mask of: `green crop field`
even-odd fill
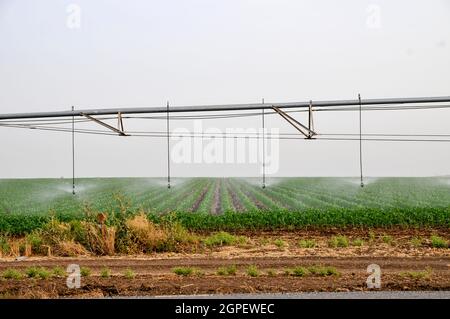
[[[132,211],[142,210],[155,216],[175,211],[191,228],[213,227],[217,222],[221,229],[234,223],[236,227],[245,224],[251,227],[251,223],[266,227],[279,223],[283,226],[313,224],[365,224],[381,225],[398,224],[411,224],[450,225],[450,177],[436,177],[434,178],[368,178],[364,188],[360,188],[358,178],[273,178],[269,180],[266,189],[261,188],[260,179],[252,178],[184,178],[173,179],[172,189],[167,189],[165,180],[156,178],[111,178],[77,179],[77,195],[72,195],[71,179],[22,179],[0,180],[0,231],[8,228],[8,220],[17,220],[21,215],[38,220],[46,220],[48,216],[55,215],[64,218],[82,218],[85,211],[110,212],[120,203],[127,206],[127,210]]]
[[[303,210],[311,208],[323,210],[338,208],[415,208],[426,207],[445,208],[450,206],[450,179],[440,178],[390,178],[368,179],[364,188],[360,188],[358,179],[346,178],[288,178],[270,179],[266,189],[261,188],[259,179],[215,178],[174,179],[172,189],[167,189],[165,180],[147,178],[101,178],[97,179],[77,179],[77,194],[73,197],[72,192],[71,180],[53,179],[32,179],[0,180],[0,214],[28,214],[33,213],[46,214],[53,210],[60,213],[82,213],[83,207],[88,206],[95,210],[109,210],[118,196],[128,200],[133,208],[142,208],[149,211],[160,213],[172,211],[195,212],[208,212],[212,214],[220,214],[226,211],[234,211],[239,212],[259,210]]]

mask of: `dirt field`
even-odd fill
[[[448,238],[448,230],[398,230],[390,229],[374,230],[378,238],[369,243],[366,239],[364,245],[341,248],[331,248],[327,244],[331,236],[338,233],[346,235],[351,242],[355,238],[368,236],[366,230],[356,230],[340,231],[331,229],[325,232],[316,230],[302,231],[300,237],[313,239],[316,243],[315,248],[302,248],[297,245],[300,233],[292,232],[280,232],[248,233],[249,240],[244,246],[230,246],[192,253],[171,253],[136,256],[95,257],[89,256],[68,258],[58,257],[32,257],[19,261],[12,258],[0,261],[0,273],[12,268],[23,272],[32,265],[52,269],[57,266],[65,268],[70,264],[76,264],[91,269],[91,276],[81,277],[81,287],[77,289],[68,289],[65,277],[42,279],[0,279],[0,297],[27,297],[35,298],[129,296],[195,294],[263,293],[314,291],[360,291],[367,290],[366,280],[369,275],[366,270],[369,264],[378,264],[381,269],[381,290],[450,290],[450,253],[448,248],[431,248],[426,239],[432,232]],[[299,267],[309,268],[313,266],[333,266],[339,274],[323,276],[316,274],[295,276],[288,272]],[[195,272],[188,276],[175,275],[174,267],[191,267]],[[234,265],[237,273],[230,275],[218,275],[218,269]],[[424,238],[419,248],[411,244],[411,239],[418,236]],[[249,266],[256,266],[258,272],[256,277],[251,277],[248,273]],[[100,275],[105,266],[110,270],[112,276],[105,278]],[[125,274],[127,270],[132,270],[134,278],[127,278]],[[284,245],[276,245],[275,240],[283,241]]]

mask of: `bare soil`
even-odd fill
[[[193,205],[191,209],[192,212],[197,211],[204,199],[208,191],[209,187],[210,186],[206,186],[203,190],[202,192]]]
[[[29,278],[17,280],[0,278],[0,296],[7,298],[36,298],[129,296],[204,294],[253,293],[295,292],[308,291],[359,291],[368,290],[366,282],[368,276],[367,265],[376,264],[381,268],[382,290],[450,290],[450,248],[432,248],[428,238],[432,233],[449,239],[449,229],[372,229],[370,235],[368,229],[314,229],[292,232],[248,232],[244,234],[248,239],[247,243],[239,246],[231,246],[208,249],[190,253],[159,253],[135,256],[91,257],[31,257],[20,261],[10,258],[0,259],[0,273],[10,268],[22,271],[32,266],[44,267],[51,269],[57,266],[65,268],[71,263],[90,268],[92,274],[88,277],[82,277],[80,289],[67,289],[65,278],[34,279]],[[286,274],[287,270],[297,267],[309,267],[318,265],[335,267],[339,274],[329,276],[307,275],[303,277],[296,277]],[[338,234],[347,236],[350,242],[358,237],[364,240],[363,246],[352,246],[341,248],[328,247],[329,238]],[[217,272],[218,268],[235,265],[238,271],[235,275],[219,276]],[[189,276],[178,276],[172,271],[176,267],[191,267],[197,271]],[[313,239],[316,244],[316,248],[301,248],[298,244],[298,239]],[[257,266],[259,273],[259,277],[250,277],[247,273],[247,268],[251,265]],[[110,268],[112,276],[104,279],[99,275],[104,267]],[[137,276],[129,280],[124,274],[130,268]],[[281,248],[274,245],[275,238],[285,241],[285,246]],[[418,246],[411,243],[411,238],[422,238],[422,244]]]

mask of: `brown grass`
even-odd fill
[[[87,250],[80,244],[73,241],[61,241],[54,249],[54,253],[59,256],[68,257],[84,256],[89,254]]]
[[[126,221],[126,226],[130,236],[131,241],[135,242],[144,252],[148,252],[157,250],[168,238],[167,233],[160,227],[149,221],[145,214],[140,214]]]
[[[114,255],[115,249],[115,237],[116,231],[115,227],[106,227],[108,226],[99,227],[99,225],[91,224],[93,223],[83,222],[82,224],[85,230],[86,234],[88,249],[92,252],[99,255]]]
[[[10,255],[15,257],[20,256],[20,241],[18,240],[14,240],[12,241],[11,241],[9,245],[10,245]]]

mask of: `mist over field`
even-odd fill
[[[171,180],[171,189],[167,189],[167,180],[160,178],[97,178],[76,180],[76,195],[72,195],[72,181],[68,179],[42,179],[0,180],[0,213],[17,213],[21,214],[34,213],[46,214],[52,211],[63,213],[80,214],[88,207],[99,211],[111,209],[119,199],[126,200],[133,209],[142,209],[158,213],[166,213],[172,211],[199,212],[219,214],[229,211],[244,212],[250,210],[303,210],[311,208],[325,209],[336,208],[370,208],[409,207],[413,208],[428,207],[450,207],[450,183],[448,178],[440,177],[418,178],[364,178],[364,188],[360,188],[360,180],[356,178],[269,178],[263,190],[261,178],[176,178]]]

